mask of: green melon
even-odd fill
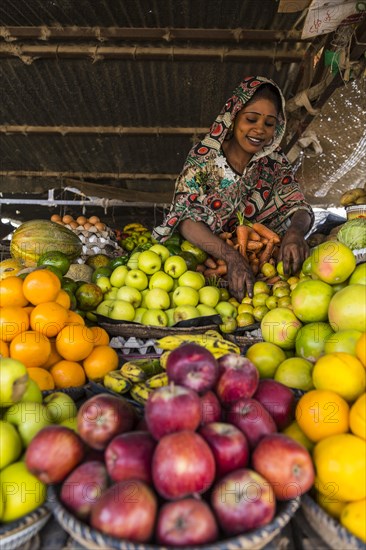
[[[40,256],[47,252],[54,251],[63,252],[71,261],[80,256],[82,249],[82,244],[78,236],[72,231],[66,227],[48,220],[32,220],[25,222],[16,229],[12,236],[10,247],[11,256],[27,267],[36,266]]]

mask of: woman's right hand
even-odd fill
[[[241,254],[236,251],[232,251],[232,253],[226,257],[226,262],[228,267],[227,274],[229,288],[232,295],[240,302],[245,297],[246,291],[251,298],[253,296],[254,276],[248,262]]]

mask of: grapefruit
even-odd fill
[[[365,261],[364,263],[357,265],[351,276],[349,280],[349,284],[361,284],[366,285],[366,262]]]
[[[264,316],[261,322],[261,330],[264,341],[272,343],[283,349],[291,349],[295,347],[295,341],[298,330],[301,328],[302,324],[293,312],[287,308],[276,308],[272,310],[269,310]]]
[[[291,303],[295,314],[299,319],[305,323],[327,321],[328,317],[328,309],[330,301],[333,295],[332,287],[328,284],[319,280],[309,280],[300,282],[292,292],[291,295]]]
[[[329,303],[328,314],[329,321],[335,331],[344,330],[356,330],[361,332],[365,332],[366,320],[366,290],[365,285],[359,284],[352,284],[334,294]]]
[[[358,398],[361,394],[365,392],[366,384],[366,372],[361,362],[355,357],[349,354],[342,352],[335,352],[321,357],[315,364],[313,371],[313,381],[315,388],[320,389],[333,391],[342,397],[348,402],[352,402]]]
[[[249,347],[246,353],[246,357],[253,363],[259,372],[260,378],[272,378],[279,364],[285,360],[286,356],[283,350],[278,346],[272,343],[266,342],[257,342]]]
[[[321,322],[313,322],[305,325],[298,331],[295,342],[296,355],[304,358],[314,363],[319,357],[325,353],[325,344],[328,338],[331,338],[334,333],[329,323]]]
[[[293,357],[294,358],[288,358],[279,365],[275,373],[274,380],[275,380],[291,388],[307,391],[313,389],[314,387],[312,380],[312,374],[313,364],[305,359]]]
[[[363,393],[353,404],[351,407],[349,420],[350,424],[350,429],[353,434],[363,439],[366,439],[366,393]]]
[[[356,355],[356,347],[357,341],[360,337],[362,333],[356,330],[343,330],[332,334],[326,338],[324,350],[326,354],[336,352],[344,352],[352,355]]]
[[[343,282],[351,275],[355,268],[356,264],[356,259],[351,249],[345,245],[337,241],[325,241],[318,246],[312,253],[311,258],[311,274],[322,281],[331,284],[335,284]]]

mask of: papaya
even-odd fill
[[[10,253],[13,259],[20,261],[24,266],[29,267],[35,266],[42,255],[50,251],[56,251],[63,252],[70,260],[74,260],[80,256],[82,249],[82,243],[78,236],[72,231],[66,227],[52,221],[40,219],[42,220],[32,220],[25,222],[18,227],[13,234],[10,245]]]

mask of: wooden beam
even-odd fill
[[[101,41],[110,40],[117,41],[132,40],[162,41],[166,42],[179,41],[191,41],[195,40],[205,42],[231,41],[236,43],[249,41],[260,42],[306,42],[312,39],[302,39],[300,30],[268,30],[236,28],[231,29],[175,28],[147,28],[113,27],[65,27],[61,28],[49,26],[1,26],[0,31],[0,37],[9,42],[16,40],[40,40],[44,41],[53,40],[94,40]]]
[[[208,132],[208,128],[190,127],[135,127],[113,126],[45,126],[23,125],[0,125],[0,134],[21,134],[25,135],[32,134],[59,134],[63,135],[72,134],[82,134],[87,135],[91,134],[108,135],[126,135],[149,136],[154,135],[158,136],[165,135],[203,135]]]
[[[82,172],[60,171],[44,171],[6,170],[0,170],[0,177],[16,177],[31,178],[35,177],[44,178],[66,178],[95,179],[130,180],[168,180],[170,181],[175,180],[178,174],[164,173],[136,173],[102,172]],[[3,190],[1,186],[1,191]]]

